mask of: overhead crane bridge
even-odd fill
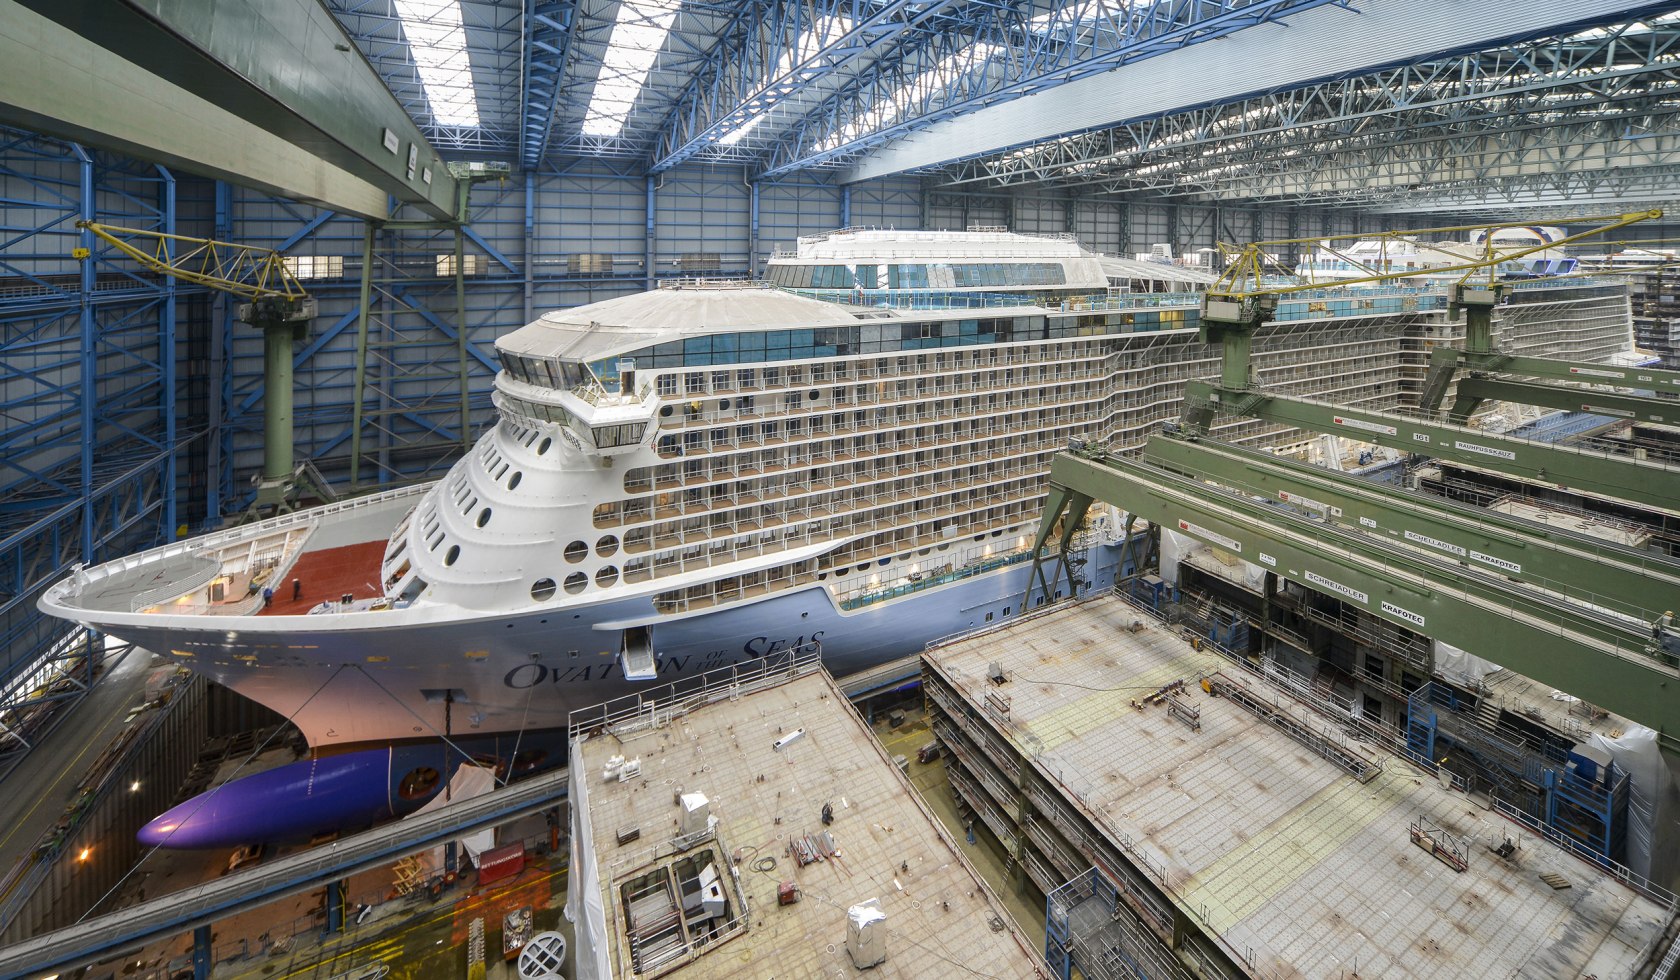
[[[1216,413],[1255,418],[1536,480],[1669,512],[1680,508],[1680,467],[1488,433],[1465,424],[1481,401],[1488,398],[1680,423],[1680,373],[1506,355],[1493,348],[1492,312],[1506,289],[1494,272],[1503,263],[1662,215],[1652,211],[1568,222],[1600,226],[1544,245],[1502,249],[1489,244],[1479,258],[1416,272],[1375,273],[1344,285],[1463,272],[1452,288],[1453,307],[1467,316],[1464,348],[1435,348],[1421,416],[1348,409],[1255,386],[1249,364],[1253,331],[1276,310],[1278,297],[1324,285],[1262,283],[1268,247],[1305,241],[1255,243],[1243,248],[1204,301],[1202,340],[1222,345],[1220,381],[1188,383],[1180,425],[1153,437],[1136,458],[1078,445],[1052,463],[1050,492],[1035,543],[1030,589],[1077,588],[1068,553],[1081,514],[1097,499],[1124,509],[1129,533],[1139,518],[1175,530],[1305,586],[1330,594],[1392,624],[1453,644],[1650,726],[1669,750],[1680,750],[1680,656],[1673,610],[1680,595],[1680,561],[1568,532],[1205,439]],[[1460,367],[1469,369],[1449,410],[1438,409]],[[1620,386],[1631,391],[1570,386],[1556,381]],[[1540,380],[1514,381],[1490,377],[1496,371]],[[1468,230],[1457,228],[1415,230],[1412,235]]]

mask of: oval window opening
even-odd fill
[[[588,545],[580,540],[575,540],[566,546],[563,553],[565,559],[570,563],[578,563],[588,556],[589,550]]]
[[[588,576],[582,572],[574,572],[565,579],[564,586],[565,590],[570,594],[577,594],[583,591],[587,587],[588,581]]]
[[[423,797],[435,790],[440,781],[439,771],[431,767],[421,766],[404,775],[398,785],[398,794],[401,798],[411,800]]]
[[[599,556],[604,558],[612,556],[618,550],[619,542],[618,538],[614,535],[605,535],[598,540],[596,547],[596,551]]]
[[[480,511],[476,520],[476,526],[480,528],[484,528],[491,518],[491,509],[487,507]]]
[[[515,471],[509,479],[507,485],[509,490],[516,489],[522,480],[522,471]]]
[[[549,437],[544,437],[538,445],[536,450],[539,455],[545,455],[552,446],[552,439]]]
[[[444,564],[447,566],[452,566],[458,558],[460,553],[460,545],[452,545],[444,558]]]
[[[619,574],[618,569],[614,566],[609,565],[601,568],[597,573],[595,579],[597,586],[604,588],[611,586],[616,583]]]
[[[557,590],[557,586],[553,578],[542,578],[532,584],[530,592],[532,598],[539,602],[545,601],[553,597]]]

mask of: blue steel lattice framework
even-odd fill
[[[192,437],[177,423],[177,320],[182,304],[200,301],[201,293],[146,274],[74,224],[82,219],[169,233],[177,232],[176,180],[168,170],[5,129],[0,132],[0,177],[8,218],[6,236],[0,243],[0,551],[0,626],[4,632],[5,662],[0,678],[0,766],[24,750],[55,707],[84,693],[104,659],[101,639],[63,622],[45,618],[34,608],[40,589],[81,563],[104,560],[168,539],[178,523],[177,456]]]

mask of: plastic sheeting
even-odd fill
[[[490,792],[497,786],[493,770],[470,762],[463,762],[450,779],[446,792],[439,794],[407,817],[412,818],[460,801],[474,798]],[[492,828],[458,839],[457,844],[476,868],[481,853],[496,846],[495,830]],[[437,870],[445,866],[444,847],[438,846],[426,853],[425,859],[431,869]]]
[[[588,790],[588,771],[584,765],[581,748],[584,737],[572,742],[569,761],[569,799],[571,804],[572,830],[570,849],[570,878],[564,914],[575,927],[574,947],[576,952],[575,964],[577,980],[612,980],[606,932],[606,917],[600,889],[599,870],[595,860]]]
[[[1656,731],[1634,724],[1621,737],[1613,738],[1594,733],[1587,738],[1588,744],[1609,752],[1614,764],[1628,773],[1631,785],[1628,808],[1626,865],[1636,872],[1664,885],[1672,880],[1680,857],[1680,842],[1671,834],[1657,834],[1656,827],[1664,826],[1680,804],[1680,792],[1658,745]]]
[[[1492,662],[1468,653],[1464,650],[1438,640],[1433,640],[1435,672],[1451,683],[1473,691],[1478,689],[1485,678],[1503,668]]]

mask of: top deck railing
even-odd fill
[[[773,654],[677,680],[671,683],[570,712],[568,716],[569,735],[574,739],[591,732],[604,731],[622,734],[659,724],[704,705],[733,699],[752,691],[773,687],[815,670],[821,665],[821,641],[811,641]]]

